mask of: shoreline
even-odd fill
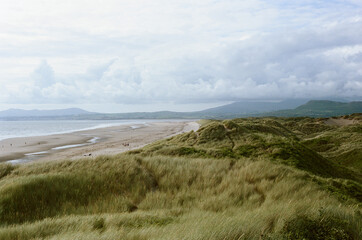
[[[194,121],[163,121],[140,123],[125,124],[114,126],[77,131],[61,134],[54,134],[45,136],[25,137],[12,138],[0,140],[0,163],[10,163],[14,164],[38,161],[56,160],[65,158],[76,159],[86,157],[95,157],[101,155],[111,155],[142,147],[152,142],[186,132],[199,129],[199,124]]]
[[[198,121],[198,119],[189,119],[191,120],[183,119],[129,119],[125,120],[85,120],[86,121],[92,121],[96,122],[99,121],[101,122],[97,125],[92,126],[90,127],[85,127],[76,129],[47,133],[33,134],[21,136],[8,136],[4,138],[0,138],[0,142],[4,140],[11,139],[21,138],[40,137],[55,135],[68,134],[76,132],[86,131],[99,129],[111,127],[125,126],[132,125],[139,125],[152,123],[159,122],[179,122]],[[79,122],[84,120],[64,120],[64,121]],[[17,122],[34,122],[31,120],[27,120],[25,121],[14,121]],[[2,122],[15,122],[13,121],[6,121],[0,120],[0,124]],[[43,120],[46,122],[48,121],[52,122],[52,120]],[[107,123],[103,122],[107,121]],[[37,120],[34,121],[37,122]]]

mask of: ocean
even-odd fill
[[[66,133],[78,131],[94,129],[115,126],[133,124],[137,125],[141,124],[145,124],[153,122],[167,121],[165,120],[141,120],[59,120],[25,121],[0,121],[0,140],[11,138],[20,137],[41,136],[48,135]],[[166,120],[169,121],[178,121],[176,120]]]

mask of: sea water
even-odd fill
[[[124,125],[130,125],[134,128],[141,124],[145,124],[153,122],[165,121],[167,120],[145,120],[140,120],[57,120],[25,121],[0,121],[0,140],[11,138],[19,137],[42,136],[47,135],[67,133],[78,131],[94,129],[108,127]]]

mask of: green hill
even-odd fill
[[[204,113],[205,114],[214,114],[220,116],[224,115],[235,116],[241,116],[251,114],[280,110],[285,109],[293,109],[307,102],[307,100],[303,99],[287,99],[289,100],[277,101],[276,102],[270,101],[240,101],[225,105],[217,107],[204,110],[199,112],[200,114]]]
[[[303,105],[300,106],[294,109],[288,110],[283,110],[261,114],[264,116],[268,116],[299,117],[306,116],[313,117],[326,117],[346,115],[356,113],[362,113],[362,102],[360,101],[344,103],[345,102],[340,102],[321,100],[312,100]]]
[[[361,158],[357,158],[362,150],[362,126],[360,114],[343,117],[353,122],[347,126],[327,125],[326,119],[306,118],[249,118],[219,121],[204,120],[200,129],[196,132],[186,133],[153,143],[143,148],[114,156],[103,156],[95,159],[69,160],[18,165],[0,165],[0,239],[175,239],[362,239],[362,216],[361,211],[362,193]]]

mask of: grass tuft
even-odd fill
[[[297,118],[251,118],[220,121],[205,121],[199,130],[156,142],[141,149],[113,156],[102,156],[95,159],[68,160],[15,166],[0,164],[0,240],[35,239],[195,239],[362,239],[361,195],[362,191],[358,155],[362,144],[359,125],[346,127],[324,126],[323,119]],[[340,160],[340,156],[349,156],[349,161]]]

